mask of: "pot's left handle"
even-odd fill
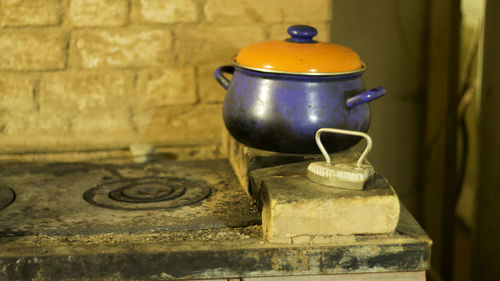
[[[230,82],[230,81],[227,77],[223,75],[224,71],[226,73],[233,74],[234,72],[234,66],[226,65],[225,66],[221,66],[216,69],[214,73],[214,76],[216,80],[223,88],[227,90],[229,86]]]

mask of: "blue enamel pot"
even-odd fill
[[[240,65],[234,61],[233,66],[222,66],[215,70],[215,78],[223,88],[227,90],[223,106],[223,120],[230,134],[238,141],[248,146],[260,149],[285,153],[309,154],[320,153],[314,137],[317,130],[324,127],[329,127],[366,132],[370,124],[370,109],[367,103],[385,94],[385,89],[381,87],[369,90],[365,90],[362,74],[366,67],[353,71],[338,73],[309,75],[262,70]],[[336,152],[352,147],[361,139],[351,136],[330,134],[323,137],[323,143],[329,152]],[[225,74],[232,74],[232,79],[228,78]]]

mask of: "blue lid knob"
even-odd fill
[[[305,25],[293,25],[295,26],[290,26],[287,31],[291,38],[287,40],[289,41],[299,43],[316,43],[316,41],[312,38],[318,34],[317,29],[313,27]]]

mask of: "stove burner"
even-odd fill
[[[117,189],[110,192],[109,195],[112,199],[125,202],[137,203],[148,202],[158,202],[162,201],[171,200],[180,196],[185,193],[185,187],[181,186],[166,186],[162,184],[151,182],[142,183],[133,185],[128,185]]]
[[[209,196],[211,191],[209,187],[204,182],[170,177],[160,177],[158,178],[144,178],[132,180],[127,180],[101,184],[85,192],[84,199],[89,203],[106,208],[128,210],[142,210],[165,209],[176,208],[198,202]]]
[[[0,185],[0,210],[1,210],[5,208],[11,204],[14,200],[15,199],[15,195],[14,191],[10,188],[6,186]]]

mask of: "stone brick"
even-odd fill
[[[264,235],[270,242],[287,243],[298,241],[303,236],[322,236],[390,233],[394,231],[399,220],[400,208],[399,200],[394,190],[383,177],[378,176],[363,190],[354,190],[325,186],[311,181],[305,177],[308,162],[302,162],[255,170],[251,173],[253,196],[259,200],[258,205],[262,207],[262,226]]]
[[[135,112],[134,117],[135,125],[139,132],[146,142],[154,144],[163,143],[191,143],[220,142],[220,138],[223,124],[222,119],[222,110],[221,105],[199,105],[195,106],[174,106],[158,107],[144,111]]]
[[[194,104],[197,100],[195,82],[194,68],[185,67],[185,68],[152,69],[139,72],[137,82],[136,93],[138,94],[137,98],[137,102],[140,107],[149,108],[157,106],[187,104]]]
[[[214,72],[217,67],[221,66],[221,64],[210,64],[206,65],[201,65],[198,69],[197,78],[198,86],[200,97],[203,102],[214,103],[219,103],[223,102],[226,92],[214,79]],[[225,76],[231,79],[231,74],[225,74]]]
[[[311,22],[307,22],[297,21],[298,22],[283,23],[277,24],[273,24],[270,29],[270,34],[269,39],[285,39],[290,37],[287,32],[288,27],[299,24],[306,24],[315,27],[318,31],[318,35],[313,39],[320,41],[326,42],[330,42],[331,35],[330,34],[330,24],[324,23]]]
[[[0,0],[0,26],[35,26],[56,25],[60,23],[61,14],[62,14],[61,0]]]
[[[25,114],[29,114],[35,112],[37,108],[34,95],[35,89],[34,85],[35,81],[32,77],[24,74],[7,74],[3,73],[0,77],[0,111],[6,111],[19,112]]]
[[[129,28],[127,29],[93,30],[82,30],[74,31],[70,48],[70,63],[73,67],[94,68],[100,67],[104,68],[115,67],[136,67],[159,66],[171,63],[172,57],[170,50],[172,37],[170,32],[166,30],[153,30],[133,29]]]
[[[70,120],[67,115],[59,113],[58,111],[46,112],[39,112],[35,111],[28,114],[16,111],[4,111],[0,113],[0,123],[1,133],[10,136],[17,138],[19,144],[26,142],[30,142],[35,146],[29,147],[25,147],[26,150],[33,150],[38,143],[35,141],[23,139],[27,137],[37,139],[41,139],[45,137],[40,134],[47,134],[60,135],[69,132]],[[8,150],[8,148],[2,150]]]
[[[45,74],[42,79],[39,100],[41,111],[47,111],[66,112],[71,115],[79,114],[82,112],[93,112],[120,108],[127,109],[133,102],[128,91],[132,89],[132,73],[119,71],[93,72],[75,72],[57,72]]]
[[[196,2],[192,0],[133,0],[132,5],[132,20],[141,23],[164,23],[187,22],[195,22],[198,18],[198,14]]]
[[[247,194],[259,194],[260,186],[261,186],[260,182],[262,178],[257,171],[258,171],[264,168],[280,166],[285,164],[323,159],[321,154],[287,154],[257,149],[249,147],[235,140],[226,129],[223,139],[226,145],[228,154],[228,159],[240,183],[240,185]],[[262,206],[260,198],[254,198],[259,208]],[[256,177],[248,176],[253,173],[257,173]]]
[[[65,47],[67,43],[67,37],[65,33],[57,30],[34,30],[30,31],[12,30],[0,32],[0,70],[55,70],[64,68],[66,59]]]
[[[230,63],[232,58],[237,52],[241,48],[251,43],[262,41],[265,39],[264,30],[263,26],[244,26],[212,27],[204,26],[202,27],[185,27],[176,29],[176,48],[178,55],[178,62],[183,65],[195,65],[218,62],[223,63]]]
[[[0,76],[0,133],[4,135],[11,135],[15,133],[24,131],[30,120],[37,112],[37,107],[34,94],[35,90],[34,82],[36,81],[31,77],[23,74],[4,74]]]
[[[72,118],[71,132],[75,134],[86,134],[105,135],[118,137],[122,132],[128,135],[134,133],[132,122],[130,118],[131,115],[129,110],[125,107],[121,109],[111,110],[104,110],[90,113],[88,112],[82,112]]]
[[[68,16],[70,21],[73,26],[117,26],[126,24],[128,15],[128,0],[71,0],[69,7]]]
[[[332,0],[321,0],[309,1],[297,0],[279,1],[257,0],[208,0],[204,8],[204,12],[208,20],[212,22],[287,22],[300,21],[304,22],[311,21],[327,21],[332,19]]]

